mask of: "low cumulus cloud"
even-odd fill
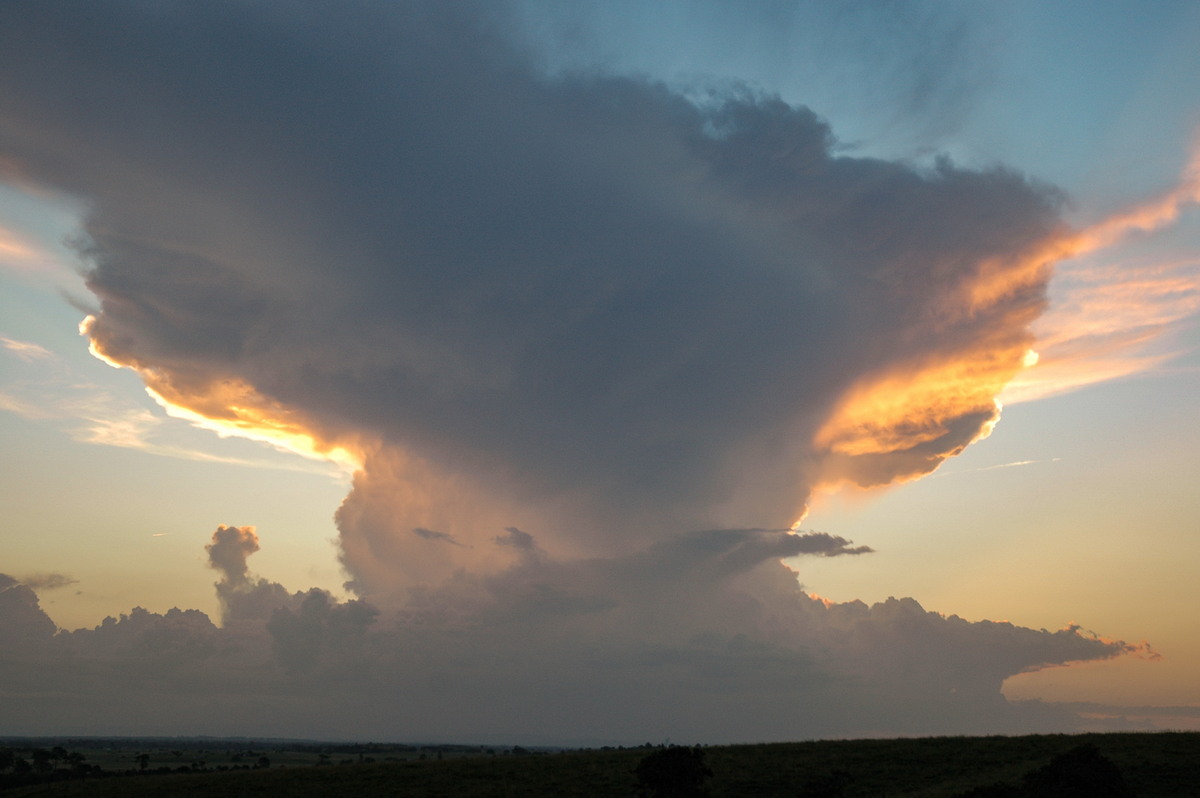
[[[145,646],[204,655],[213,668],[190,676],[220,695],[254,695],[259,707],[295,698],[276,723],[353,736],[469,735],[750,738],[998,728],[1012,710],[998,694],[1003,677],[1042,665],[1115,656],[1125,644],[934,615],[910,600],[830,606],[805,594],[780,557],[862,555],[870,549],[833,535],[789,531],[816,485],[847,480],[866,487],[924,475],[992,429],[997,394],[1024,365],[1062,227],[1057,193],[1007,170],[969,171],[942,160],[931,168],[835,155],[833,130],[812,111],[741,87],[684,96],[649,80],[580,72],[547,76],[513,36],[503,5],[345,3],[329,14],[283,4],[223,2],[155,8],[115,1],[89,12],[31,1],[0,8],[0,75],[0,118],[0,153],[32,177],[88,202],[79,248],[99,309],[83,326],[98,357],[137,371],[163,406],[207,426],[355,464],[353,488],[337,511],[342,561],[358,603],[286,588],[250,573],[246,561],[260,546],[253,527],[219,527],[207,549],[222,610],[221,629],[188,613],[134,613],[95,629],[46,638],[82,653],[107,643],[118,660]],[[270,722],[241,706],[237,722],[265,733]],[[174,697],[183,717],[212,717]]]
[[[1056,632],[942,616],[907,598],[875,604],[831,603],[806,593],[780,556],[840,556],[860,552],[836,536],[732,528],[665,540],[621,558],[553,559],[511,529],[491,544],[499,548],[522,540],[520,560],[488,576],[466,573],[420,593],[401,611],[382,612],[364,600],[339,601],[320,589],[290,594],[280,585],[256,579],[252,588],[281,598],[279,605],[258,614],[236,613],[218,627],[199,611],[173,609],[161,615],[139,608],[87,630],[57,630],[30,589],[0,575],[0,633],[23,644],[0,649],[0,694],[6,708],[2,730],[11,733],[192,733],[539,742],[628,742],[665,738],[710,741],[785,739],[839,735],[1063,730],[1083,722],[1072,712],[1041,704],[1009,704],[999,691],[1002,681],[1015,673],[1068,662],[1104,659],[1132,652],[1136,647],[1091,636],[1072,626]],[[246,552],[247,528],[220,527],[212,544]]]

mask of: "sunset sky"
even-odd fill
[[[755,741],[841,736],[1200,727],[1200,606],[1194,589],[1200,542],[1200,7],[1193,3],[928,3],[514,2],[498,3],[4,3],[0,20],[0,734],[192,734],[546,743]]]

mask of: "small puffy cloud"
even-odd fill
[[[209,566],[222,574],[222,578],[215,584],[224,622],[267,618],[273,610],[288,603],[292,598],[283,586],[265,579],[255,577],[249,572],[247,558],[261,548],[254,526],[239,527],[220,525],[212,536],[212,542],[204,546],[209,558]]]
[[[209,558],[209,566],[221,572],[224,581],[235,584],[245,581],[248,571],[247,558],[261,548],[254,526],[238,527],[220,525],[213,534],[211,543],[204,546]]]

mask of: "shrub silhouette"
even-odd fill
[[[703,783],[713,774],[706,765],[704,751],[698,746],[694,748],[673,746],[652,752],[640,761],[635,771],[642,794],[658,798],[702,798],[708,795]]]
[[[1132,798],[1133,794],[1116,765],[1102,755],[1094,745],[1087,744],[1068,751],[1052,760],[1048,765],[1026,776],[1023,793],[1031,798]]]
[[[1087,744],[1070,750],[1054,758],[1049,764],[1026,775],[1021,787],[1000,783],[981,787],[959,794],[956,798],[1133,798],[1134,794],[1115,764],[1101,754],[1094,745]]]

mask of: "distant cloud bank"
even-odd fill
[[[663,541],[623,558],[556,561],[530,541],[510,567],[484,577],[464,574],[414,596],[403,611],[382,612],[365,600],[340,601],[318,589],[296,592],[250,573],[245,559],[259,547],[253,528],[221,526],[208,546],[223,610],[222,627],[197,610],[152,613],[139,608],[92,628],[61,632],[41,610],[33,590],[0,574],[0,637],[9,642],[0,653],[5,733],[148,734],[200,733],[408,740],[453,739],[558,743],[670,739],[716,742],[878,734],[955,734],[1061,730],[1080,722],[1074,713],[1041,704],[1008,704],[999,691],[1003,679],[1027,669],[1131,653],[1136,647],[1083,634],[1075,627],[1053,632],[929,613],[911,599],[836,604],[805,594],[780,556],[858,554],[837,536],[762,530],[714,530]],[[518,529],[492,545],[520,538]]]

